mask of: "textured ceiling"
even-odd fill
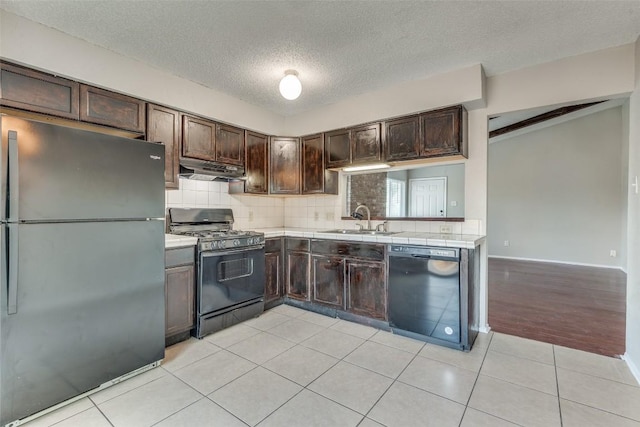
[[[380,1],[372,2],[358,1],[94,1],[60,0],[22,1],[0,0],[0,8],[43,24],[283,115],[291,115],[355,95],[471,65],[481,63],[489,75],[613,46],[634,42],[640,33],[640,1]],[[278,94],[278,83],[285,69],[297,69],[304,90],[298,100],[286,101]]]

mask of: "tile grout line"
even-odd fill
[[[461,426],[463,420],[469,406],[468,406],[476,386],[483,366],[486,358],[489,351],[489,348],[493,339],[494,334],[491,334],[489,341],[485,350],[483,358],[478,370],[475,380],[466,403],[464,406],[464,410],[460,421],[459,426]]]
[[[154,424],[155,425],[196,403],[200,401],[203,398],[208,399],[236,418],[238,418],[235,415],[228,411],[223,407],[207,397],[209,396],[204,394],[180,378],[175,375],[171,372],[167,371],[169,375],[171,375],[179,381],[195,391],[196,393],[200,394],[201,398],[182,408],[176,411]],[[236,378],[239,378],[256,369],[259,365],[257,365],[251,369],[244,374]],[[225,386],[235,380],[230,381],[222,386],[217,388],[209,394],[210,394]]]
[[[367,419],[369,414],[386,394],[393,385],[397,382],[400,377],[416,358],[420,352],[427,344],[423,344],[420,348],[414,355],[411,360],[407,364],[398,375],[397,377],[393,379],[391,383],[374,403],[364,416],[363,419]],[[376,422],[383,425],[380,421],[374,420]]]
[[[257,425],[261,423],[297,396],[302,393],[302,391],[306,390],[328,400],[337,404],[358,414],[358,412],[340,403],[326,397],[307,388],[310,385],[327,372],[343,360],[349,353],[340,359],[317,350],[300,345],[305,341],[331,328],[329,327],[331,326],[325,327],[317,324],[315,325],[324,328],[306,339],[299,343],[294,343],[294,346],[266,361],[259,365],[258,366],[283,378],[284,379],[302,387],[300,390],[268,414],[258,422],[255,424]],[[318,351],[320,353],[332,357],[338,361],[332,365],[328,368],[321,374],[315,379],[305,386],[299,384],[286,377],[263,366],[263,364],[270,361],[293,348],[297,347],[297,346],[314,351]],[[362,343],[352,350],[352,352],[354,351],[366,342],[366,339]],[[283,339],[287,340],[274,334],[270,334],[270,335]],[[291,317],[290,321],[296,318],[295,317]],[[281,324],[274,326],[274,328],[280,325]],[[262,332],[268,333],[266,330]],[[339,330],[334,332],[340,332]],[[351,336],[353,335],[345,334]]]
[[[556,386],[558,402],[558,406],[560,421],[560,426],[562,427],[563,425],[562,409],[560,401],[560,392],[559,385],[558,370],[556,357],[555,350],[555,345],[552,345],[552,351],[554,362],[554,369],[556,381]]]

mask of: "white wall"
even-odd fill
[[[61,32],[4,11],[0,9],[0,57],[18,63],[81,81],[180,109],[196,113],[228,123],[270,134],[282,134],[284,122],[283,117],[240,100],[132,59],[65,34]]]
[[[323,106],[285,119],[285,131],[290,135],[303,135],[374,121],[457,104],[464,104],[469,108],[478,108],[485,105],[485,78],[481,64],[396,85],[349,98],[334,104]]]
[[[621,230],[623,209],[626,217],[626,207],[622,200],[627,198],[622,182],[623,172],[621,163],[623,143],[622,108],[618,106],[548,127],[491,143],[489,147],[488,176],[488,226],[491,232],[488,238],[489,256],[493,256],[545,260],[612,267],[621,267],[620,257],[609,257],[610,249],[622,254]],[[504,241],[509,241],[509,246],[504,246]]]
[[[628,238],[627,253],[628,257],[626,339],[626,349],[625,358],[640,383],[640,194],[640,190],[629,185],[628,194]],[[635,90],[631,96],[629,107],[629,176],[632,180],[636,175],[640,181],[640,37],[635,44]]]

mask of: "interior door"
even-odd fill
[[[413,179],[409,180],[409,209],[411,217],[442,217],[446,216],[446,199],[447,177],[439,177],[437,178],[429,178]]]

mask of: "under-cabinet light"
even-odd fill
[[[350,167],[346,167],[342,170],[345,172],[350,172],[361,171],[370,170],[383,169],[390,168],[390,165],[386,164],[370,164],[368,165],[356,166]]]

